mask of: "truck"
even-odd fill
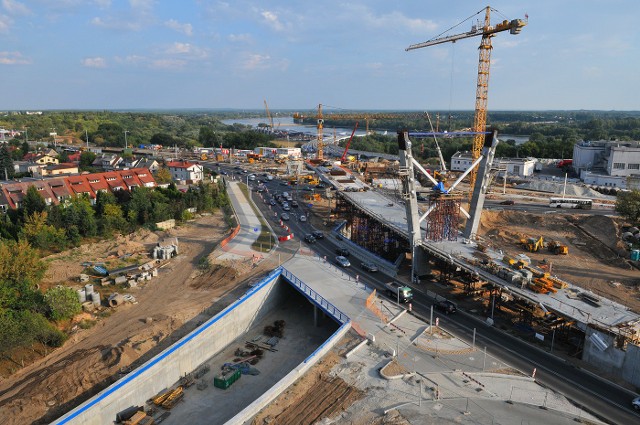
[[[412,288],[406,286],[394,281],[384,283],[385,290],[388,295],[397,299],[401,302],[404,303],[411,301],[413,297]]]

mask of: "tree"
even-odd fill
[[[0,241],[0,312],[4,309],[30,309],[36,311],[41,310],[42,302],[41,293],[37,290],[35,285],[40,282],[46,270],[46,264],[41,260],[38,252],[26,240],[15,241]]]
[[[22,208],[26,216],[29,216],[35,213],[40,213],[46,210],[46,203],[44,199],[35,186],[31,184],[28,188],[24,198],[22,202]]]
[[[44,250],[60,251],[66,247],[65,230],[47,224],[47,211],[35,212],[27,217],[24,224],[20,235],[30,243],[34,247]]]
[[[80,169],[84,170],[92,167],[92,163],[96,160],[96,156],[93,152],[85,151],[81,153],[80,160]]]
[[[79,301],[76,291],[71,288],[62,286],[58,286],[48,290],[45,295],[45,299],[48,309],[48,315],[50,319],[57,321],[69,319],[81,312],[82,308],[81,304]]]
[[[2,144],[0,147],[0,179],[4,179],[6,178],[10,179],[14,177],[15,172],[13,160],[12,156],[7,144]]]
[[[155,177],[156,182],[159,184],[171,183],[172,181],[172,177],[167,167],[160,167],[156,172],[154,177]]]
[[[629,192],[618,192],[617,198],[615,206],[615,210],[623,216],[634,223],[638,223],[640,219],[640,190],[633,190]]]

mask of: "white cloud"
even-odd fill
[[[268,55],[252,54],[248,54],[242,62],[242,68],[246,70],[263,69],[269,68],[269,64],[271,59],[272,58]]]
[[[94,3],[99,7],[105,9],[103,8],[108,8],[111,6],[112,2],[111,0],[94,0]]]
[[[2,6],[9,14],[14,15],[28,15],[32,12],[27,6],[17,1],[13,0],[2,0]]]
[[[85,58],[81,60],[82,65],[86,67],[93,68],[105,68],[107,65],[106,59],[102,57],[94,57],[90,58]]]
[[[244,42],[249,43],[253,41],[253,39],[251,35],[247,33],[242,33],[244,34],[231,34],[227,36],[227,39],[231,42]]]
[[[192,59],[199,59],[206,58],[208,55],[207,51],[197,46],[187,43],[174,42],[165,49],[163,53],[170,55],[182,55]]]
[[[5,15],[0,15],[0,33],[5,33],[9,32],[9,30],[13,22],[13,21],[9,16]]]
[[[151,68],[171,70],[176,70],[183,69],[187,62],[181,59],[168,59],[156,59],[151,61],[149,65]]]
[[[0,65],[22,65],[29,64],[32,62],[28,58],[24,58],[20,52],[12,52],[4,51],[0,53]]]
[[[99,17],[95,17],[91,20],[91,24],[95,26],[107,29],[123,30],[134,31],[138,31],[142,28],[142,24],[140,22],[132,21],[122,21],[117,19],[113,19],[109,18],[105,20]]]
[[[284,30],[284,26],[280,21],[278,16],[275,12],[269,11],[264,11],[260,13],[262,17],[268,26],[277,31],[281,31]]]
[[[173,19],[168,20],[163,24],[167,27],[176,31],[184,34],[188,36],[192,36],[193,34],[193,28],[191,24],[189,23],[185,23],[183,24]]]

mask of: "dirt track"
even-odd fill
[[[198,316],[218,299],[237,285],[239,274],[248,270],[243,263],[239,265],[239,270],[232,268],[233,264],[214,266],[210,272],[202,276],[196,268],[199,258],[210,253],[226,235],[227,230],[220,214],[201,218],[177,229],[156,235],[143,232],[137,236],[121,239],[120,243],[126,242],[129,248],[149,249],[163,236],[177,236],[180,244],[180,254],[161,270],[160,274],[143,288],[130,292],[139,300],[137,305],[126,304],[116,310],[108,317],[99,320],[93,328],[85,330],[78,329],[60,349],[24,368],[0,383],[0,415],[2,424],[22,424],[52,420],[70,407],[89,397],[112,382],[123,368],[127,368],[143,355],[149,356],[158,345],[173,342],[196,326],[198,322],[210,316],[211,312]],[[95,244],[56,256],[51,261],[47,284],[54,284],[57,280],[66,281],[81,271],[78,258],[108,256],[112,251],[119,252],[124,247],[113,241]]]
[[[629,254],[620,240],[622,220],[600,215],[531,214],[505,210],[500,212],[490,211],[483,212],[479,234],[487,240],[492,247],[514,255],[523,253],[530,257],[535,264],[543,259],[553,264],[552,273],[563,279],[611,299],[629,307],[640,314],[640,294],[638,287],[640,272],[628,263]],[[552,254],[545,249],[535,253],[526,252],[518,243],[521,237],[536,237],[543,236],[545,241],[557,240],[569,246],[569,254],[565,256]]]

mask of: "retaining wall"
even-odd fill
[[[285,288],[277,284],[282,270],[278,268],[231,305],[161,353],[92,398],[53,422],[53,424],[70,424],[97,425],[113,423],[117,413],[133,405],[143,405],[151,397],[175,384],[180,377],[193,371],[205,361],[220,351],[251,327],[252,323],[269,313],[271,309],[279,304]]]

